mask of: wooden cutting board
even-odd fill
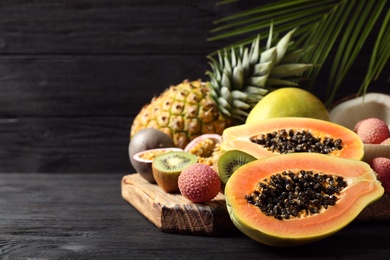
[[[231,221],[226,208],[225,199],[224,195],[220,193],[210,202],[203,204],[194,204],[179,194],[169,194],[163,191],[158,185],[149,183],[138,174],[131,174],[123,177],[121,185],[122,191],[122,197],[128,202],[158,228],[163,232],[213,236],[223,235],[231,232],[237,230]],[[390,222],[390,194],[386,194],[379,200],[365,208],[355,220],[355,222],[365,223],[372,222],[383,221]]]
[[[226,207],[224,195],[220,193],[212,201],[202,204],[196,204],[191,202],[179,194],[169,194],[162,190],[158,185],[149,183],[138,174],[131,174],[123,177],[121,183],[122,193],[122,197],[128,202],[158,228],[164,232],[211,236],[224,235],[236,229],[230,219]]]

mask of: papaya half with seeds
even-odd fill
[[[365,207],[378,199],[384,194],[384,190],[374,171],[363,161],[347,159],[312,153],[293,153],[259,159],[242,166],[231,175],[225,187],[225,196],[227,207],[231,220],[238,229],[251,238],[261,243],[271,246],[295,246],[314,242],[332,235],[353,221]]]
[[[350,129],[328,121],[317,119],[298,117],[284,117],[280,118],[267,119],[247,124],[230,127],[224,130],[222,135],[221,152],[232,150],[241,150],[257,158],[262,158],[281,154],[302,152],[319,153],[338,157],[361,160],[364,154],[364,145],[360,137]]]

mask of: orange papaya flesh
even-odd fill
[[[380,198],[384,193],[384,189],[378,180],[376,174],[367,163],[361,161],[347,159],[312,153],[293,153],[284,155],[268,157],[251,162],[241,167],[230,176],[225,188],[225,195],[227,207],[231,220],[238,229],[251,238],[261,243],[272,246],[292,246],[301,245],[317,241],[325,238],[340,230],[354,220],[365,207]],[[339,176],[348,184],[336,194],[337,199],[334,206],[321,207],[319,212],[313,214],[302,212],[295,217],[291,216],[287,219],[283,218],[279,219],[274,216],[268,216],[257,206],[248,202],[248,195],[258,188],[258,184],[273,175],[287,171],[298,172],[302,170],[325,174],[329,176]]]
[[[290,153],[297,152],[297,148],[295,151],[287,149],[283,152],[278,151],[257,143],[253,141],[259,139],[262,135],[266,136],[272,133],[284,130],[288,133],[290,130],[296,133],[301,133],[305,131],[314,138],[318,139],[323,147],[326,139],[334,141],[338,139],[342,142],[340,148],[332,145],[328,148],[329,152],[328,155],[345,158],[361,160],[364,154],[364,144],[357,134],[347,128],[337,124],[319,119],[292,117],[285,118],[279,118],[267,119],[252,123],[235,126],[225,129],[222,135],[221,152],[232,150],[240,150],[248,153],[257,158],[262,158],[270,156],[279,155],[282,153]],[[307,150],[301,150],[301,152],[311,152]],[[323,152],[321,151],[313,151],[316,152]]]

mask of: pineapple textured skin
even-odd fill
[[[234,125],[234,121],[230,118],[226,118],[221,114],[215,101],[210,95],[210,87],[209,83],[198,80],[193,81],[186,80],[175,86],[171,86],[158,96],[153,98],[150,103],[144,106],[134,120],[131,129],[130,137],[140,130],[148,127],[157,129],[171,136],[176,146],[184,149],[187,144],[194,138],[203,134],[222,134],[223,130],[228,127]]]

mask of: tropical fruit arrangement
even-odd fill
[[[219,53],[216,59],[210,58],[211,72],[207,73],[209,81],[185,81],[169,88],[145,105],[134,120],[130,133],[129,156],[134,169],[150,183],[168,193],[180,194],[193,203],[208,203],[220,192],[224,193],[228,212],[234,225],[250,238],[270,246],[292,246],[313,242],[328,237],[353,221],[365,207],[381,198],[386,193],[390,193],[390,141],[389,122],[377,117],[365,118],[356,123],[352,129],[331,121],[329,112],[321,101],[308,91],[299,88],[298,80],[302,72],[310,68],[311,64],[295,63],[303,51],[290,49],[293,30],[273,45],[270,37],[266,47],[261,49],[258,37],[249,48],[230,49]],[[372,159],[364,161],[367,145],[377,145],[384,149]]]
[[[230,126],[244,123],[250,111],[267,93],[276,88],[288,86],[298,86],[299,74],[312,67],[312,64],[296,63],[304,50],[289,49],[291,38],[295,30],[289,32],[271,47],[272,31],[272,26],[269,35],[268,46],[261,50],[259,36],[254,40],[250,48],[232,48],[219,53],[217,60],[210,56],[211,71],[206,72],[210,79],[207,83],[200,80],[192,81],[186,80],[176,86],[172,86],[166,90],[159,96],[152,99],[150,103],[144,106],[134,120],[131,129],[131,136],[143,128],[153,127],[171,136],[176,146],[183,148],[193,139],[203,134],[222,134],[223,130]]]

